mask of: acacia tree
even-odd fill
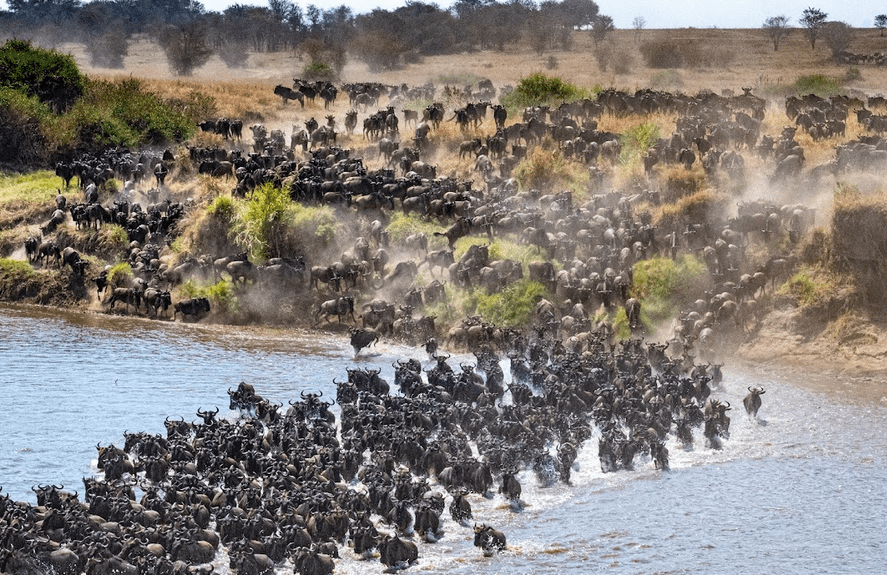
[[[789,20],[787,16],[781,15],[768,18],[763,25],[764,30],[767,32],[773,42],[774,47],[774,51],[778,51],[778,46],[781,39],[788,31],[788,24]]]
[[[807,36],[811,43],[811,48],[815,49],[816,40],[827,18],[827,13],[815,8],[811,8],[804,9],[803,16],[800,20],[800,22],[806,29]]]
[[[190,76],[194,70],[204,65],[213,53],[208,43],[205,25],[201,20],[196,19],[179,26],[170,25],[161,32],[160,39],[169,64],[175,73],[181,76]]]
[[[887,29],[887,14],[880,14],[875,17],[874,21],[875,27],[880,30],[880,36],[884,36],[884,30]]]
[[[605,39],[609,32],[615,29],[613,20],[610,16],[602,15],[598,15],[592,23],[592,37],[595,45],[597,46],[601,41]]]
[[[853,28],[844,22],[836,21],[834,22],[827,22],[824,26],[824,33],[825,39],[832,53],[833,57],[836,61],[840,61],[840,55],[846,51],[852,41],[853,35]]]

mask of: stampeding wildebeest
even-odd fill
[[[379,334],[374,329],[367,329],[351,328],[350,333],[350,343],[354,350],[354,356],[356,357],[362,349],[371,345],[375,345],[379,338]]]
[[[380,557],[380,561],[390,569],[395,568],[395,566],[405,566],[415,562],[418,558],[418,549],[415,543],[401,539],[396,535],[392,536],[387,536],[378,546]]]
[[[177,302],[174,306],[173,320],[175,320],[176,314],[181,313],[183,322],[190,315],[196,318],[211,311],[210,301],[204,297],[199,297],[197,298],[191,298]]]
[[[498,531],[487,525],[483,524],[474,528],[475,531],[474,546],[481,548],[485,555],[490,555],[494,552],[502,550],[506,547],[506,537],[502,532]]]
[[[285,104],[290,100],[298,100],[303,108],[305,104],[304,99],[304,94],[300,91],[281,85],[277,85],[274,89],[274,93],[282,98],[283,105]]]
[[[444,232],[434,232],[434,236],[445,236],[448,241],[448,246],[450,250],[455,249],[455,242],[459,239],[470,234],[471,230],[471,220],[465,217],[461,217]]]
[[[354,298],[350,296],[343,296],[330,300],[324,301],[315,314],[315,323],[319,322],[322,315],[328,323],[330,316],[335,315],[341,324],[343,316],[350,315],[353,323],[357,321],[354,315]]]
[[[761,406],[761,400],[760,395],[765,393],[763,387],[748,387],[749,393],[743,400],[744,406],[748,414],[752,417],[756,417],[757,413]]]

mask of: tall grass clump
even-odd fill
[[[125,262],[121,262],[112,266],[108,271],[107,276],[108,285],[112,288],[117,287],[128,286],[134,277],[132,269],[129,263]]]
[[[389,224],[387,228],[390,241],[396,244],[402,243],[408,235],[418,233],[425,233],[431,243],[435,231],[441,231],[441,227],[426,221],[414,214],[403,214],[398,212],[391,214]]]
[[[564,102],[570,102],[586,98],[592,98],[596,95],[589,90],[567,82],[556,76],[550,76],[540,73],[535,73],[521,80],[512,92],[499,100],[508,110],[510,115],[515,115],[525,107],[547,105],[556,106]]]
[[[242,207],[234,228],[238,244],[245,246],[256,257],[264,259],[279,254],[278,241],[281,228],[285,223],[284,217],[291,203],[288,193],[283,189],[268,183],[253,190]]]
[[[692,255],[685,255],[676,260],[658,257],[638,262],[634,267],[632,294],[642,302],[641,314],[642,322],[648,326],[655,326],[676,316],[680,310],[686,307],[710,287],[710,276],[704,263]]]
[[[211,308],[219,311],[223,313],[232,313],[238,310],[238,301],[234,291],[233,285],[228,281],[222,280],[214,284],[202,285],[191,280],[187,280],[180,288],[181,292],[185,298],[206,297],[210,302]]]
[[[471,315],[477,313],[486,321],[496,325],[505,327],[526,325],[530,322],[539,298],[552,298],[551,292],[541,283],[524,279],[513,283],[497,293],[487,295],[481,288],[477,288],[470,293],[467,299],[465,312]]]
[[[629,171],[633,173],[643,169],[643,160],[649,150],[656,142],[660,136],[660,126],[652,122],[644,122],[626,130],[620,135],[621,149],[618,162]]]
[[[546,193],[553,191],[571,190],[581,198],[587,194],[590,177],[586,169],[580,164],[567,160],[558,149],[548,149],[544,146],[536,146],[526,159],[520,162],[513,171],[513,176],[518,183],[521,190],[534,190],[541,193]]]

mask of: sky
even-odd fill
[[[870,1],[851,0],[847,1],[783,0],[776,2],[768,0],[596,0],[601,13],[612,17],[618,29],[632,29],[634,19],[639,16],[645,19],[645,28],[759,28],[768,17],[782,15],[789,17],[791,26],[800,27],[798,20],[806,8],[815,7],[827,13],[828,19],[842,21],[854,27],[871,27],[875,16],[881,13],[887,13],[887,4],[882,6]],[[312,4],[324,9],[346,4],[356,13],[367,13],[378,7],[390,11],[406,4],[405,0],[299,0],[295,2],[303,7]],[[207,10],[221,12],[228,6],[234,3],[267,6],[267,0],[201,0]],[[437,4],[444,8],[450,6],[454,0],[438,0]],[[0,6],[7,8],[6,0],[0,0]]]

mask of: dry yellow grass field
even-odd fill
[[[740,92],[743,87],[752,87],[755,94],[766,96],[806,75],[817,74],[841,80],[848,91],[866,96],[881,93],[887,85],[887,68],[868,65],[852,67],[835,64],[823,39],[813,51],[801,29],[792,30],[781,40],[779,51],[774,51],[770,37],[762,29],[690,29],[660,30],[616,30],[603,42],[622,62],[625,73],[615,73],[611,64],[602,71],[594,54],[596,49],[588,32],[574,31],[572,49],[547,51],[541,54],[519,44],[503,52],[487,51],[424,58],[422,62],[391,71],[371,72],[362,62],[350,57],[341,77],[341,83],[367,81],[415,86],[431,81],[439,88],[448,83],[455,86],[488,77],[497,88],[515,84],[535,71],[556,75],[583,88],[610,87],[630,91],[646,88],[693,93],[703,90]],[[219,115],[245,119],[248,124],[258,120],[271,129],[278,128],[289,134],[293,125],[313,116],[320,121],[331,113],[340,125],[349,104],[343,95],[331,110],[324,110],[320,99],[302,109],[294,102],[284,105],[272,90],[277,83],[289,86],[305,64],[293,52],[251,53],[245,68],[229,68],[216,56],[186,79],[173,76],[159,47],[143,36],[132,41],[123,71],[91,67],[82,45],[71,43],[62,45],[59,50],[70,53],[89,75],[112,78],[131,75],[145,80],[149,88],[166,97],[183,97],[195,89],[216,99]],[[647,68],[639,50],[646,42],[665,40],[695,44],[701,52],[727,53],[729,62],[722,66],[662,70]],[[490,118],[477,133],[461,134],[454,123],[444,123],[435,138],[443,144],[439,153],[428,159],[439,164],[440,174],[470,177],[473,173],[473,162],[453,157],[460,140],[495,131]],[[601,118],[600,128],[620,133],[644,120],[658,122],[663,137],[673,132],[675,118],[664,116],[653,118]],[[875,29],[857,29],[849,51],[864,54],[887,51],[887,40]],[[804,148],[809,167],[833,158],[834,140],[815,142],[799,131],[797,138]],[[777,136],[787,120],[782,110],[782,98],[771,99],[762,132]],[[339,142],[375,165],[376,146],[362,138],[359,133],[349,138],[343,134]],[[846,139],[853,139],[861,130],[853,118],[849,119]],[[752,173],[761,168],[751,163]]]
[[[430,80],[440,85],[442,77],[466,77],[489,78],[497,86],[517,83],[520,78],[537,71],[549,72],[549,58],[556,58],[557,68],[551,71],[581,86],[592,87],[596,85],[631,90],[648,87],[694,93],[702,89],[739,91],[743,85],[760,89],[777,84],[791,84],[799,75],[814,74],[843,77],[848,67],[833,64],[826,42],[820,41],[813,51],[801,30],[794,30],[781,40],[779,51],[774,53],[771,41],[763,30],[693,29],[667,30],[616,30],[606,41],[616,54],[625,55],[631,63],[628,73],[618,74],[609,69],[602,72],[594,56],[594,45],[588,32],[576,31],[571,51],[551,50],[541,55],[526,47],[511,47],[504,52],[484,51],[446,56],[426,57],[421,63],[408,65],[396,70],[374,73],[354,58],[350,58],[342,74],[342,82],[374,81],[390,84],[420,85]],[[304,64],[293,52],[251,53],[246,68],[230,69],[216,56],[185,81],[218,86],[231,82],[255,87],[289,83]],[[644,43],[663,39],[697,43],[704,50],[727,50],[733,57],[728,66],[664,72],[645,67],[638,48]],[[90,67],[82,45],[70,43],[61,45],[60,50],[74,55],[79,65],[89,74],[109,76],[126,75],[155,79],[169,79],[173,77],[159,48],[145,38],[138,38],[131,44],[124,71]],[[861,68],[861,77],[849,84],[850,88],[873,94],[884,91],[887,69],[866,65]],[[887,50],[887,37],[881,37],[876,29],[858,29],[848,51],[868,54]]]

